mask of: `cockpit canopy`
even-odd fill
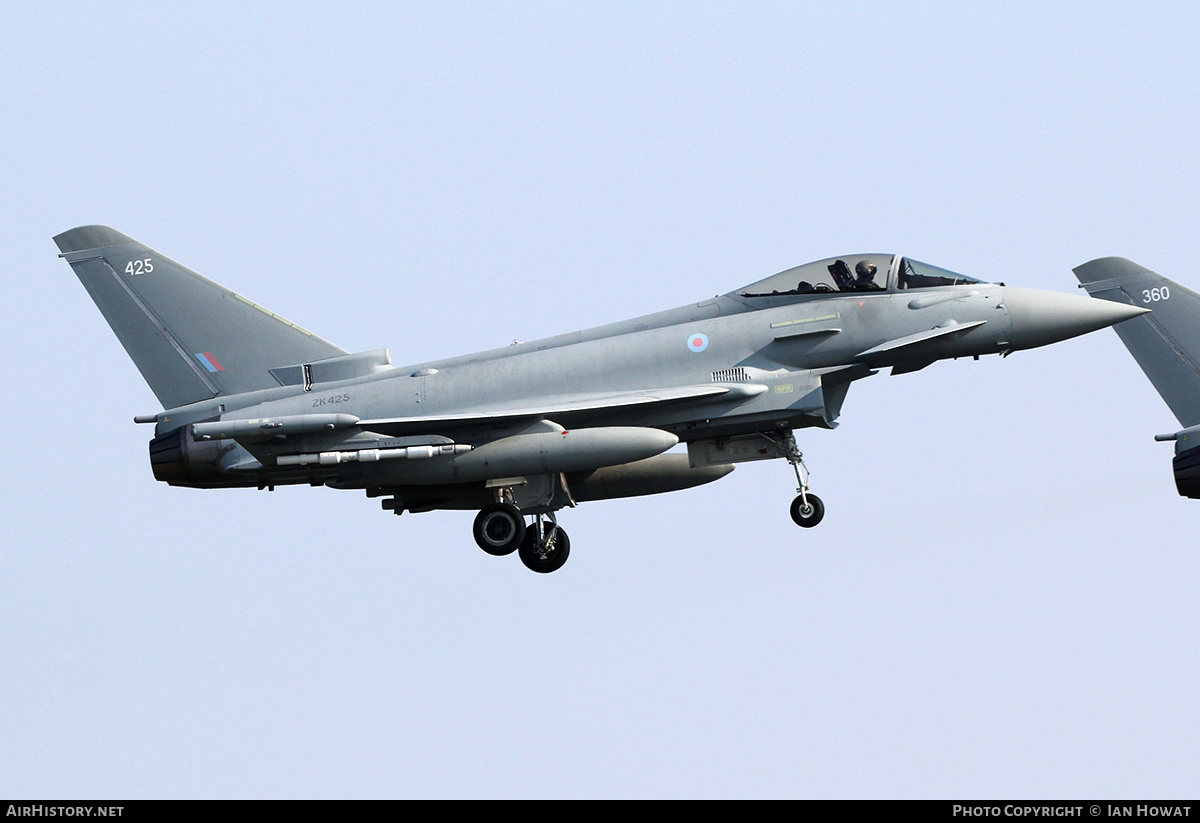
[[[945,286],[974,285],[985,283],[984,281],[905,257],[900,259],[896,279],[896,288],[902,290]]]
[[[734,294],[746,298],[759,298],[793,296],[826,295],[841,293],[917,289],[936,287],[979,284],[983,281],[898,255],[863,254],[838,257],[810,263],[787,270],[737,290]]]

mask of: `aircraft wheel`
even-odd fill
[[[801,527],[808,528],[816,526],[822,519],[824,515],[824,505],[820,498],[812,494],[796,496],[790,507],[790,515],[794,522]],[[805,501],[807,496],[807,506]]]
[[[540,573],[548,573],[559,570],[569,557],[570,543],[566,533],[560,526],[555,528],[546,545],[539,545],[536,528],[528,528],[519,549],[520,560],[531,570]]]
[[[474,538],[481,549],[494,556],[502,556],[510,554],[520,546],[526,535],[526,525],[519,509],[514,505],[507,503],[493,503],[482,508],[475,519],[473,527]]]

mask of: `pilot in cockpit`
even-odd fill
[[[877,267],[872,261],[864,260],[858,263],[855,268],[856,278],[854,284],[854,289],[859,291],[880,290],[884,288],[873,280],[877,272]]]

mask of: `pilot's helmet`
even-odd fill
[[[877,270],[875,263],[865,260],[859,262],[855,268],[858,279],[864,281],[873,280]]]

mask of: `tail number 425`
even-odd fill
[[[141,275],[153,272],[152,258],[141,259],[131,260],[124,269],[125,273],[131,275]]]

